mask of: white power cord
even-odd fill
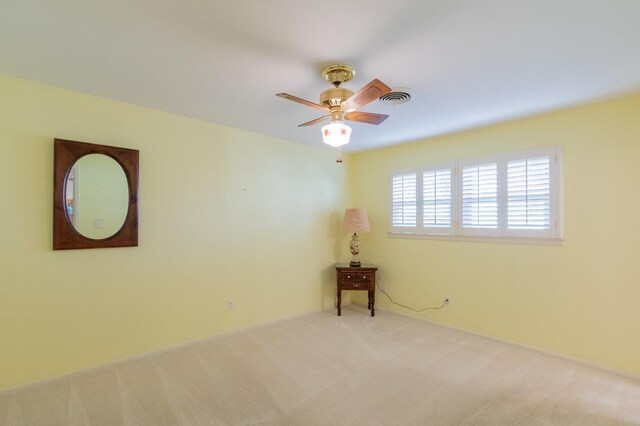
[[[418,310],[400,303],[395,302],[388,293],[381,288],[379,282],[376,283],[378,289],[390,300],[390,302],[394,304],[410,310],[416,312],[422,312],[428,310],[436,310],[444,308],[448,303],[449,299],[445,299],[443,303],[438,307],[427,307]]]

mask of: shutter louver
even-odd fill
[[[541,157],[509,161],[507,168],[508,208],[508,229],[520,229],[543,230],[550,228],[550,157]]]
[[[417,211],[416,189],[417,185],[417,173],[409,173],[407,174],[397,175],[392,177],[392,226],[397,227],[416,227],[417,221],[416,217]]]
[[[423,172],[423,227],[431,227],[446,228],[451,227],[452,221],[452,173],[451,169],[442,169]]]
[[[497,229],[498,223],[497,177],[497,163],[465,166],[462,171],[462,224],[463,228],[474,228]]]

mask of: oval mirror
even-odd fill
[[[129,192],[127,178],[123,169],[119,163],[109,156],[102,154],[89,154],[82,157],[75,162],[67,175],[64,192],[66,217],[75,229],[82,235],[87,238],[98,240],[111,237],[121,229],[127,216],[129,201]]]
[[[53,233],[52,246],[54,250],[119,247],[138,247],[138,201],[139,151],[134,149],[95,144],[54,138]]]

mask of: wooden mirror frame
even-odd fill
[[[54,174],[53,197],[53,250],[119,247],[127,247],[138,246],[138,201],[139,151],[131,149],[60,139],[54,139]],[[68,176],[74,164],[81,158],[90,154],[103,154],[113,159],[122,167],[127,180],[129,197],[128,202],[128,210],[123,224],[119,230],[111,236],[103,239],[93,239],[86,237],[77,231],[69,219],[66,210],[65,187]]]

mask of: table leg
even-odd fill
[[[341,316],[341,291],[339,288],[337,291],[337,310],[338,316]]]
[[[371,308],[371,316],[374,317],[375,315],[375,306],[374,308],[375,302],[375,290],[370,292],[371,305],[370,310]]]

